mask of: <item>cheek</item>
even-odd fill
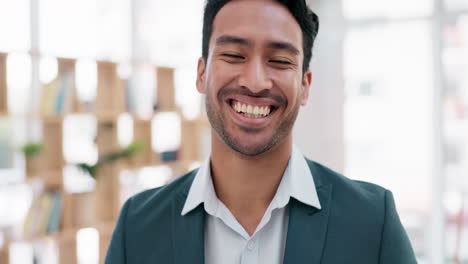
[[[213,64],[209,73],[209,77],[206,83],[206,88],[211,95],[216,97],[220,89],[229,85],[236,79],[237,73],[236,67],[228,67],[222,63],[213,63]]]
[[[218,75],[215,74],[211,76],[213,77],[207,79],[205,85],[206,96],[209,97],[211,104],[217,105],[221,104],[220,103],[218,99],[218,94],[220,90],[223,86]]]
[[[290,107],[296,104],[296,102],[301,100],[303,92],[302,91],[302,80],[299,76],[298,78],[296,73],[292,73],[288,74],[284,74],[275,79],[274,81],[288,101],[289,107]]]

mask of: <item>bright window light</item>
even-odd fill
[[[156,79],[156,71],[152,65],[148,65],[142,64],[135,67],[134,75],[132,79],[131,90],[128,96],[129,105],[130,111],[135,113],[141,118],[146,119],[150,117],[153,113],[153,106],[155,101]]]
[[[347,98],[344,109],[346,150],[346,175],[377,183],[394,191],[396,199],[403,202],[396,203],[413,209],[429,208],[430,204],[430,151],[429,144],[431,140],[428,132],[431,122],[431,96],[432,78],[427,77],[433,75],[432,66],[429,23],[422,22],[398,23],[386,25],[357,28],[350,31],[345,42],[344,65]],[[419,186],[417,196],[411,186]],[[381,168],[386,168],[383,172]]]
[[[79,230],[76,235],[77,243],[77,248],[78,264],[97,264],[99,260],[99,233],[96,229],[92,228],[85,228]]]
[[[464,0],[445,0],[446,8],[452,11],[461,10],[468,10],[468,1]]]
[[[97,45],[97,54],[100,59],[113,60],[122,60],[130,58],[130,47],[131,41],[130,30],[131,20],[130,22],[131,4],[131,0],[101,0],[95,2],[97,5],[97,18],[98,38],[96,43]]]
[[[117,71],[120,78],[124,80],[128,80],[131,76],[132,74],[132,65],[129,63],[120,63],[118,66]]]
[[[92,102],[95,100],[97,92],[97,65],[94,61],[86,59],[79,59],[76,64],[76,80],[77,96],[79,101],[84,102]]]
[[[178,67],[183,65],[196,63],[201,51],[201,25],[204,0],[153,1],[149,0],[139,1],[137,23],[138,28],[137,37],[142,40],[144,44],[144,52],[156,63],[161,66]],[[165,25],[171,25],[170,27]]]
[[[33,264],[34,262],[33,263],[34,254],[32,244],[18,242],[10,244],[10,264]]]
[[[391,1],[383,0],[343,0],[343,9],[345,17],[352,19],[359,19],[375,17],[396,18],[401,17],[405,17],[426,16],[430,15],[433,9],[433,1],[423,0],[414,0],[410,1],[402,0],[395,0]]]
[[[159,66],[166,66],[178,68],[175,74],[176,104],[182,108],[184,116],[188,119],[192,120],[197,118],[200,114],[201,95],[196,90],[195,86],[197,61],[201,54],[201,40],[202,22],[204,0],[152,1],[154,0],[143,0],[137,2],[136,34],[136,38],[139,40],[138,53],[139,58],[148,58],[153,62]],[[169,23],[172,27],[166,27]]]
[[[162,186],[168,182],[171,179],[172,175],[172,170],[170,167],[166,166],[158,166],[156,167],[146,167],[140,170],[139,171],[138,176],[139,182],[140,184],[143,189],[147,189],[154,188]]]
[[[118,127],[118,137],[119,145],[123,147],[125,147],[131,144],[133,140],[133,120],[130,114],[126,113],[123,114],[119,116],[117,125]]]
[[[452,24],[447,26],[445,30],[446,40],[446,46],[443,55],[443,59],[446,69],[447,67],[446,73],[450,82],[462,83],[462,85],[457,85],[459,90],[468,90],[461,88],[468,86],[468,75],[466,74],[468,70],[468,15],[461,16]],[[464,87],[463,83],[467,84]]]
[[[33,246],[37,247],[35,249],[36,254],[38,255],[39,263],[56,264],[60,264],[58,261],[58,256],[59,254],[56,241],[52,239],[44,239],[39,242],[41,243],[37,243]]]
[[[41,83],[46,84],[50,82],[56,78],[58,73],[58,63],[56,58],[52,57],[42,57],[40,61],[40,79]]]
[[[80,169],[75,165],[68,165],[63,169],[64,177],[64,184],[65,190],[69,193],[77,193],[90,192],[95,189],[95,180],[87,173]]]
[[[180,145],[181,141],[181,122],[180,117],[178,114],[170,112],[165,112],[163,113],[159,113],[154,116],[152,123],[152,146],[154,151],[159,152],[174,151],[178,149]]]
[[[24,114],[28,112],[29,102],[30,98],[31,72],[31,57],[26,54],[19,54],[15,53],[13,54],[9,54],[7,58],[7,74],[8,96],[8,100],[9,112],[13,114]]]
[[[30,16],[29,14],[30,0],[17,0],[13,1],[9,0],[0,0],[0,51],[21,51],[23,52],[28,50],[30,46]],[[23,73],[25,77],[28,74]]]
[[[33,193],[31,187],[25,184],[19,184],[17,185],[0,185],[0,208],[3,208],[0,211],[0,226],[8,226],[13,224],[22,222],[25,218],[27,214],[33,198]]]
[[[195,61],[193,67],[194,68],[185,68],[175,71],[176,101],[177,105],[181,106],[185,118],[189,120],[193,120],[199,118],[201,114],[201,110],[202,96],[198,91],[195,86],[196,80],[196,75],[193,71],[196,67]]]
[[[95,0],[83,0],[79,1],[69,0],[43,0],[39,6],[41,15],[39,23],[40,29],[40,46],[43,53],[55,56],[68,57],[88,57],[95,58],[97,54],[97,43],[98,36],[97,17],[97,6]]]
[[[138,186],[138,171],[137,169],[133,169],[131,170],[124,170],[120,171],[120,173],[119,177],[121,189],[120,190],[120,205],[123,205],[124,202],[132,196],[144,190]]]
[[[82,163],[93,164],[97,162],[98,152],[96,145],[94,141],[96,134],[97,124],[95,116],[84,114],[78,114],[76,115],[69,115],[65,117],[63,125],[63,148],[65,160],[70,163]]]

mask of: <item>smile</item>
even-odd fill
[[[243,114],[248,117],[251,118],[261,118],[265,117],[269,115],[271,111],[271,106],[258,106],[246,104],[244,104],[238,101],[232,100],[231,105],[232,108],[237,112]]]
[[[263,105],[259,104],[253,104],[239,101],[235,99],[231,99],[227,101],[227,102],[230,107],[231,111],[230,111],[233,115],[235,120],[241,124],[250,126],[261,127],[267,125],[270,120],[277,109],[276,105],[269,105],[264,103]]]

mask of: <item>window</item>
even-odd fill
[[[447,230],[446,237],[447,242],[446,249],[449,255],[460,258],[468,258],[468,253],[461,250],[468,248],[468,239],[462,235],[467,233],[466,220],[462,216],[466,214],[468,198],[467,194],[468,186],[468,82],[468,15],[462,15],[452,19],[452,23],[448,23],[445,28],[445,43],[443,53],[443,58],[446,86],[443,100],[444,132],[445,170],[446,184],[445,205],[447,213],[446,226]]]
[[[0,0],[0,51],[19,51],[23,52],[28,50],[30,46],[30,30],[29,7],[29,0],[17,0],[13,1],[7,0]]]
[[[197,61],[201,54],[201,36],[202,28],[203,0],[190,0],[168,1],[161,0],[155,1],[151,0],[139,1],[137,8],[138,16],[136,19],[137,28],[136,37],[140,42],[137,48],[140,54],[136,54],[137,58],[150,58],[156,65],[163,66],[176,67],[175,77],[176,93],[176,103],[181,106],[185,117],[191,119],[195,119],[200,115],[201,97],[195,86]]]
[[[117,60],[128,59],[130,55],[130,0],[107,1],[81,0],[83,1],[61,0],[43,0],[40,6],[40,45],[43,53],[54,56],[95,58]]]
[[[424,0],[414,0],[410,1],[402,0],[395,0],[391,1],[381,0],[343,0],[343,10],[346,17],[350,19],[377,18],[395,18],[404,17],[425,16],[431,14],[433,7],[432,1]]]
[[[96,57],[97,50],[96,49],[98,31],[96,27],[97,19],[97,7],[95,1],[91,0],[76,1],[68,0],[44,0],[40,6],[40,43],[41,51],[48,55],[70,57]]]
[[[378,1],[344,0],[344,12],[349,26],[346,34],[344,46],[345,102],[344,110],[345,130],[345,170],[347,175],[353,178],[376,183],[391,190],[394,194],[397,208],[417,254],[422,262],[430,255],[427,245],[430,234],[430,219],[432,211],[431,135],[428,131],[432,123],[432,118],[433,62],[432,30],[430,16],[433,10],[433,2],[428,0],[406,1]]]
[[[453,11],[460,10],[464,10],[468,11],[468,2],[465,0],[445,0],[445,4],[448,10]]]

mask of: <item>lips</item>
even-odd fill
[[[279,106],[283,104],[280,99],[275,99],[267,97],[256,97],[239,94],[235,94],[237,95],[230,95],[225,97],[224,100],[227,102],[231,103],[233,101],[231,100],[237,101],[243,104],[248,105],[262,107],[270,106],[274,109],[279,108]]]
[[[230,106],[237,112],[245,115],[251,118],[259,118],[268,116],[270,114],[272,107],[270,106],[259,106],[247,104],[234,100],[231,100]]]
[[[235,122],[242,126],[259,127],[264,127],[271,120],[279,106],[277,102],[271,99],[267,98],[258,98],[240,95],[230,96],[226,102]]]

